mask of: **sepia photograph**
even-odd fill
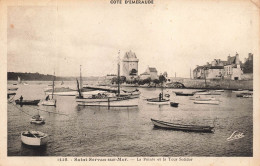
[[[164,162],[191,164],[197,158],[237,158],[243,157],[240,164],[254,165],[255,145],[259,150],[259,140],[255,128],[259,129],[259,108],[256,103],[259,99],[258,90],[259,62],[259,2],[247,0],[234,0],[230,1],[218,0],[205,1],[201,0],[168,1],[156,0],[128,0],[56,1],[41,1],[37,3],[26,0],[23,4],[19,1],[1,2],[1,24],[6,40],[3,40],[6,52],[3,56],[1,83],[1,93],[6,92],[1,102],[6,104],[1,109],[6,130],[1,130],[6,136],[1,154],[8,159],[16,157],[20,159],[38,157],[44,160],[50,158],[59,164],[73,162],[77,163],[100,162],[156,162],[160,164]]]

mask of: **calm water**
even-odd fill
[[[253,102],[252,98],[238,98],[230,91],[221,92],[221,96],[214,96],[221,101],[220,105],[204,105],[194,104],[192,100],[185,96],[176,96],[172,93],[173,89],[168,89],[163,92],[171,94],[170,99],[180,103],[178,108],[174,108],[166,105],[160,107],[155,105],[149,105],[145,102],[144,97],[157,97],[161,89],[145,89],[139,88],[142,93],[139,102],[139,108],[115,108],[111,109],[95,107],[81,107],[77,106],[74,97],[67,97],[57,96],[57,107],[45,106],[26,106],[20,107],[8,103],[8,156],[112,156],[125,156],[129,157],[138,156],[253,156]],[[206,125],[213,125],[214,118],[216,120],[214,133],[198,133],[166,130],[154,129],[151,118],[168,121],[191,124]],[[20,132],[28,129],[41,131],[49,134],[49,141],[45,147],[38,148],[34,148],[21,144]],[[29,86],[21,85],[17,85],[19,88],[15,99],[23,95],[24,99],[44,99],[44,90],[50,82],[41,83],[37,82],[29,82]],[[44,116],[46,120],[46,124],[41,126],[30,124],[30,116],[39,113],[35,108],[57,113],[67,114],[65,115],[56,114],[40,111],[40,115]],[[245,137],[231,141],[226,140],[235,130],[244,133]],[[75,88],[74,82],[66,82],[65,84]],[[178,90],[181,91],[192,91],[190,90]]]

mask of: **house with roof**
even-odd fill
[[[240,60],[239,59],[239,55],[237,52],[236,55],[232,57],[228,56],[227,61],[227,62],[224,66],[224,78],[234,80],[241,80],[241,76],[243,75],[243,72],[241,68],[241,64],[242,64]]]
[[[158,79],[158,72],[156,68],[154,67],[149,67],[148,65],[148,67],[144,73],[140,74],[140,78],[143,79],[149,78],[149,76],[152,80],[157,79]]]
[[[199,66],[198,64],[197,66],[193,71],[193,78],[196,79],[204,79],[204,66]]]
[[[227,57],[227,61],[223,61],[219,59],[214,59],[211,63],[207,63],[206,65],[201,66],[197,66],[193,71],[193,75],[194,79],[204,79],[206,76],[206,79],[224,79],[241,80],[241,76],[243,75],[243,72],[241,68],[241,62],[239,59],[239,55],[237,52],[236,55],[232,57],[230,56]]]
[[[206,77],[209,79],[223,79],[224,77],[223,78],[224,74],[224,66],[226,63],[226,61],[222,61],[219,59],[214,59],[211,63],[211,64],[207,66],[206,71]]]

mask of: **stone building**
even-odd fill
[[[227,61],[223,61],[219,59],[215,59],[210,63],[212,64],[208,63],[205,65],[201,66],[197,66],[193,71],[193,75],[194,79],[205,79],[206,76],[206,79],[224,79],[241,80],[243,73],[242,69],[241,68],[241,61],[239,60],[239,56],[237,52],[236,55],[232,57],[228,56],[227,59]]]
[[[131,77],[137,77],[138,75],[138,65],[139,59],[137,59],[136,54],[130,50],[129,52],[126,52],[122,61],[122,75],[126,77],[127,79]]]
[[[239,59],[239,55],[237,52],[236,55],[232,57],[228,56],[227,60],[227,64],[225,65],[224,66],[224,77],[228,79],[235,80],[241,80],[241,75],[242,77],[243,72],[241,68],[241,61]]]
[[[158,72],[156,68],[154,67],[148,67],[144,73],[140,74],[140,78],[143,79],[145,79],[149,77],[153,80],[156,79],[158,79]]]

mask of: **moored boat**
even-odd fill
[[[206,104],[215,105],[219,105],[220,102],[216,100],[209,100],[207,101],[203,100],[205,101],[199,100],[201,101],[196,100],[195,102],[194,100],[194,104]]]
[[[40,104],[42,105],[49,106],[56,106],[56,100],[54,99],[51,99],[47,100],[42,100]]]
[[[8,90],[13,91],[15,91],[19,89],[17,88],[8,88]]]
[[[204,101],[216,100],[217,99],[213,97],[207,98],[206,98],[199,96],[193,96],[195,97],[191,97],[190,100]]]
[[[21,133],[21,139],[22,143],[27,144],[25,145],[36,146],[41,146],[46,144],[47,142],[48,135],[42,132],[38,131],[24,131],[22,132]]]
[[[120,88],[120,81],[118,81],[117,85],[117,90],[109,90],[105,88],[92,88],[92,90],[97,90],[97,91],[90,92],[86,92],[90,94],[84,94],[82,87],[82,83],[81,70],[80,71],[80,83],[77,79],[77,86],[78,94],[76,97],[76,101],[78,105],[89,106],[95,106],[114,107],[137,107],[138,105],[138,99],[140,95],[140,94],[139,90],[129,91],[121,91]],[[120,63],[118,63],[118,80],[120,79]]]
[[[170,105],[173,107],[178,107],[179,103],[171,102],[170,101]]]
[[[45,123],[45,119],[38,114],[38,115],[33,116],[31,119],[30,123],[37,124],[44,124]]]
[[[253,94],[247,94],[242,96],[244,97],[242,98],[252,98],[253,96]]]
[[[39,100],[15,100],[15,103],[21,105],[39,105],[37,104],[41,101]]]
[[[252,91],[239,89],[237,90],[231,91],[234,93],[252,93]]]
[[[213,132],[213,128],[215,127],[207,126],[192,125],[180,124],[172,123],[163,121],[155,120],[156,119],[151,119],[152,123],[153,121],[154,127],[165,129],[178,130],[184,131],[199,132]]]
[[[13,92],[8,92],[7,95],[8,100],[10,97],[11,96],[13,96],[17,94]]]
[[[94,102],[79,101],[76,103],[80,106],[92,106],[109,107],[138,107],[138,100],[140,99],[129,99],[121,98],[123,99],[118,98],[118,100],[116,100],[110,101],[110,99],[106,99],[106,101],[92,101]]]
[[[220,93],[210,92],[197,92],[199,93],[195,93],[195,95],[222,95]]]
[[[168,105],[169,104],[169,100],[167,99],[161,99],[161,100],[158,98],[154,98],[150,99],[147,99],[147,103],[149,104],[162,105]]]
[[[215,92],[224,92],[224,90],[215,90]]]
[[[245,93],[242,93],[236,94],[236,97],[238,97],[251,96],[252,98],[253,94],[254,93],[247,93],[249,92]]]
[[[170,96],[170,94],[165,94],[164,96],[169,98]]]
[[[45,91],[45,92],[46,95],[50,95],[54,94],[52,95],[65,96],[75,96],[77,95],[77,91],[69,88],[68,87],[66,88],[62,87],[60,88],[56,88],[55,87],[54,92],[52,88]]]
[[[47,106],[56,106],[56,99],[54,99],[54,90],[55,82],[54,84],[55,80],[55,73],[54,71],[54,76],[52,84],[52,92],[51,97],[50,99],[49,95],[44,99],[46,100],[41,101],[41,104]]]
[[[193,96],[194,94],[195,93],[191,93],[177,92],[173,91],[174,94],[175,92],[176,96]]]

